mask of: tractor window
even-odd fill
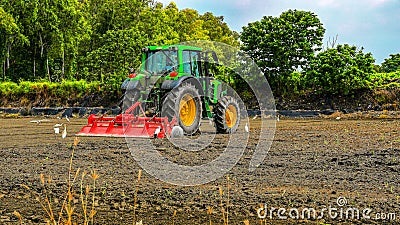
[[[198,64],[199,58],[199,52],[195,51],[184,51],[182,52],[183,62],[183,72],[194,76],[198,76],[199,74],[199,68]]]
[[[152,73],[157,74],[161,74],[172,71],[176,68],[177,68],[178,63],[177,56],[177,51],[167,50],[162,50],[158,51],[152,51],[148,52],[147,56],[146,65],[146,70]]]
[[[190,52],[188,51],[184,51],[183,50],[182,55],[183,71],[184,73],[191,74],[190,56]]]
[[[196,76],[199,76],[199,64],[198,66],[199,60],[199,52],[195,51],[192,51],[191,54],[191,58],[192,70],[192,74]]]

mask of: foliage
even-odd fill
[[[384,61],[381,66],[381,71],[384,72],[388,73],[398,71],[400,70],[400,53],[396,54],[390,54],[390,57],[384,60]]]
[[[374,61],[375,61],[371,53],[363,53],[363,47],[359,51],[356,47],[346,44],[342,45],[339,45],[335,48],[331,48],[319,53],[315,59],[311,62],[311,69],[307,73],[307,79],[317,92],[325,94],[333,94],[346,95],[351,93],[356,90],[367,88],[369,75],[375,72]]]
[[[282,76],[286,77],[298,69],[307,69],[314,56],[314,52],[321,49],[323,36],[325,31],[322,24],[318,18],[314,13],[310,12],[295,10],[289,10],[282,13],[279,17],[265,16],[261,20],[249,24],[243,28],[240,38],[243,43],[242,48],[258,65],[264,73],[275,90],[279,91],[280,87],[279,82],[281,79],[276,76]]]
[[[335,40],[330,48],[321,52],[322,40],[325,30],[317,15],[311,12],[296,10],[288,10],[277,17],[267,16],[244,27],[240,35],[228,27],[223,16],[216,16],[209,12],[202,14],[193,9],[178,9],[175,3],[164,5],[154,0],[143,0],[139,1],[125,0],[116,1],[110,0],[56,0],[50,1],[0,0],[0,60],[2,67],[0,74],[0,95],[4,105],[5,98],[16,103],[22,98],[39,105],[69,105],[86,98],[108,99],[108,103],[115,101],[121,94],[120,85],[127,74],[128,70],[139,66],[141,49],[147,45],[158,45],[171,44],[199,39],[220,42],[233,46],[238,46],[253,59],[264,73],[276,95],[283,97],[291,97],[315,91],[320,94],[328,95],[333,94],[346,95],[361,89],[376,89],[399,88],[400,53],[391,55],[381,66],[373,65],[374,61],[372,55],[347,44],[334,47]],[[216,77],[233,87],[245,101],[254,100],[254,95],[245,80],[231,69],[216,65],[212,70]],[[242,68],[246,74],[254,73],[246,68]],[[218,49],[217,54],[224,52],[224,49]],[[51,99],[50,103],[42,100]],[[245,78],[252,80],[251,76]]]
[[[367,80],[368,80],[369,88],[372,89],[379,89],[396,88],[400,88],[400,71],[396,71],[398,72],[384,73],[376,73],[370,74]]]
[[[137,1],[125,0],[116,1],[110,0],[96,0],[80,1],[76,0],[30,1],[18,0],[14,1],[0,0],[0,41],[0,60],[3,67],[1,71],[3,81],[10,80],[16,82],[20,80],[39,80],[44,79],[58,82],[65,79],[74,80],[103,81],[112,77],[125,76],[130,67],[138,67],[140,62],[139,57],[143,46],[150,45],[172,44],[184,41],[201,39],[217,41],[237,45],[238,36],[229,29],[223,18],[215,16],[211,13],[199,14],[196,10],[190,9],[179,10],[173,2],[166,6],[152,0]]]
[[[4,63],[4,70],[1,70],[0,74],[2,74],[3,81],[5,78],[5,69],[10,67],[10,55],[11,47],[14,43],[23,46],[28,42],[25,36],[21,34],[20,29],[15,20],[13,16],[4,10],[0,4],[0,61]]]
[[[289,76],[285,77],[280,77],[280,82],[282,85],[282,96],[285,97],[294,97],[300,95],[302,95],[307,88],[307,82],[305,74],[300,72],[294,71]]]
[[[42,102],[36,103],[42,106],[57,106],[53,103],[67,105],[68,101],[79,99],[92,95],[109,95],[110,90],[105,87],[111,87],[115,89],[119,89],[119,87],[101,84],[100,82],[91,82],[89,83],[84,80],[78,81],[63,81],[59,83],[44,81],[39,82],[23,81],[18,84],[13,82],[0,82],[0,96],[2,96],[1,100],[16,101],[20,101],[20,99],[29,99],[30,104],[34,104],[38,101],[51,101],[49,102]],[[118,94],[118,91],[114,92]],[[51,102],[53,100],[56,102]],[[2,105],[4,105],[3,101]]]

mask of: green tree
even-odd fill
[[[10,63],[9,56],[11,48],[13,37],[14,36],[19,33],[19,28],[15,22],[15,20],[13,16],[6,12],[4,10],[1,6],[0,9],[0,61],[1,61],[3,65],[3,69],[1,70],[1,74],[3,74],[2,79],[5,80],[6,78],[5,79],[6,72],[10,66]]]
[[[91,39],[86,46],[91,46],[81,48],[81,59],[84,65],[80,71],[80,76],[91,80],[96,79],[104,79],[115,75],[119,77],[125,76],[129,67],[138,67],[140,63],[140,59],[141,49],[147,45],[159,45],[174,44],[190,40],[212,40],[224,42],[228,44],[238,42],[234,34],[223,21],[223,17],[215,17],[212,13],[207,13],[201,16],[196,10],[190,9],[179,10],[173,2],[164,7],[163,4],[150,1],[145,4],[141,1],[122,0],[116,3],[118,6],[113,5],[115,1],[109,0],[93,0],[86,12],[94,19],[91,23],[93,28],[93,34]]]
[[[238,42],[239,37],[238,33],[234,31],[231,31],[229,27],[225,21],[224,23],[224,17],[222,16],[216,16],[214,15],[210,12],[206,12],[205,14],[201,15],[199,19],[204,20],[202,28],[207,31],[208,31],[208,35],[210,40],[221,42],[230,45],[234,46],[238,46],[239,44],[239,40]]]
[[[55,0],[51,1],[47,0],[42,1],[36,0],[27,1],[21,0],[12,1],[0,0],[1,3],[10,15],[17,19],[16,23],[25,42],[13,42],[9,56],[14,63],[9,68],[13,71],[8,77],[16,82],[20,79],[29,80],[42,79],[44,78],[53,81],[65,78],[72,78],[77,66],[78,46],[82,39],[87,38],[90,28],[87,24],[80,7],[87,3],[74,0]]]
[[[319,93],[328,94],[332,94],[347,95],[352,93],[357,90],[362,89],[367,87],[368,79],[369,75],[375,72],[374,59],[371,53],[364,53],[362,48],[358,50],[356,46],[351,46],[346,43],[319,53],[312,63],[311,68],[307,73],[307,79]]]
[[[122,0],[118,1],[110,0],[12,0],[0,0],[0,59],[3,68],[1,74],[7,71],[7,78],[14,81],[23,80],[35,80],[46,79],[50,81],[60,81],[66,79],[81,79],[100,80],[107,79],[112,76],[120,76],[125,75],[129,67],[137,67],[140,62],[140,49],[147,45],[154,45],[175,44],[183,41],[200,39],[221,41],[229,44],[237,42],[237,38],[223,21],[223,17],[217,17],[209,13],[201,15],[195,10],[191,9],[179,10],[174,2],[164,7],[162,3],[152,0]]]
[[[390,54],[390,57],[385,59],[381,66],[381,71],[386,73],[398,71],[400,68],[400,53],[396,54]]]
[[[12,3],[19,4],[20,2],[16,1],[11,3],[5,2],[0,1],[0,61],[2,64],[2,68],[0,74],[2,74],[2,79],[7,80],[12,79],[14,74],[13,71],[17,63],[15,59],[15,52],[16,47],[23,48],[29,43],[27,38],[22,32],[21,25],[16,18],[20,16],[15,17],[12,11],[6,11],[5,9],[11,10]]]
[[[315,14],[311,12],[296,10],[289,10],[282,13],[279,17],[267,16],[263,17],[260,21],[253,22],[244,27],[240,37],[242,43],[242,49],[256,62],[267,78],[272,86],[276,91],[280,89],[280,83],[294,71],[301,69],[306,70],[309,66],[310,61],[314,58],[315,52],[321,50],[322,42],[325,30],[323,25]]]

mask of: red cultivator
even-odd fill
[[[123,113],[115,117],[110,117],[90,115],[88,119],[88,124],[82,128],[80,132],[77,133],[78,136],[85,136],[130,137],[157,138],[164,138],[171,134],[172,129],[177,121],[174,118],[170,123],[167,117],[147,117],[138,115],[134,115],[135,110],[138,106],[140,109],[141,115],[145,115],[145,114],[140,102],[136,102]]]

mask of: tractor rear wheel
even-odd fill
[[[140,91],[136,89],[132,89],[134,90],[126,90],[123,97],[120,105],[121,111],[121,112],[125,112],[128,109],[135,103],[139,100],[140,95]]]
[[[170,122],[175,116],[179,125],[183,130],[185,134],[191,135],[198,131],[200,124],[202,112],[202,105],[199,93],[195,86],[190,83],[186,82],[178,87],[171,90],[167,95],[163,102],[162,112],[162,116],[167,116]]]
[[[239,105],[235,98],[234,98],[230,96],[225,96],[223,97],[222,97],[214,108],[214,120],[217,132],[218,133],[232,133],[236,131],[238,127],[240,120],[240,110]]]

